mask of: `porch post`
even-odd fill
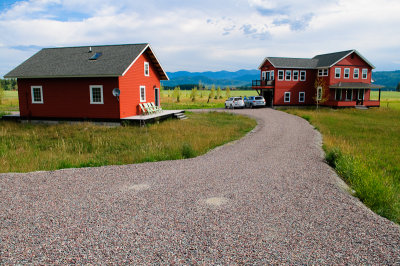
[[[379,87],[379,101],[380,103],[381,95],[381,89]]]

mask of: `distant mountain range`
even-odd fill
[[[260,71],[255,69],[253,70],[241,70],[233,72],[227,71],[221,71],[213,72],[209,71],[205,72],[191,72],[185,71],[171,72],[167,72],[170,79],[169,81],[164,81],[161,83],[165,86],[170,86],[172,87],[185,84],[199,84],[199,82],[206,85],[212,85],[224,87],[227,86],[234,87],[251,86],[251,81],[253,80],[260,79]],[[374,71],[372,77],[375,82],[375,84],[384,85],[386,90],[395,90],[400,80],[400,69],[395,71]]]

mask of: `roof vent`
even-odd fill
[[[89,47],[89,53],[93,52],[92,51],[92,47]]]
[[[101,52],[97,52],[90,58],[88,59],[90,60],[96,60],[103,54]]]

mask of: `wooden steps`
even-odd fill
[[[178,113],[174,114],[175,117],[180,120],[184,120],[187,119],[186,115],[182,112],[183,113]]]

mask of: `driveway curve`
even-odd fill
[[[343,189],[334,171],[324,163],[320,135],[312,126],[303,119],[281,112],[269,109],[231,111],[254,116],[259,123],[255,130],[236,142],[225,145],[197,158],[175,161],[168,161],[130,165],[75,169],[21,174],[0,174],[0,264],[63,264],[67,263],[116,264],[267,264],[275,263],[304,264],[400,264],[400,231],[399,226],[373,213]]]

